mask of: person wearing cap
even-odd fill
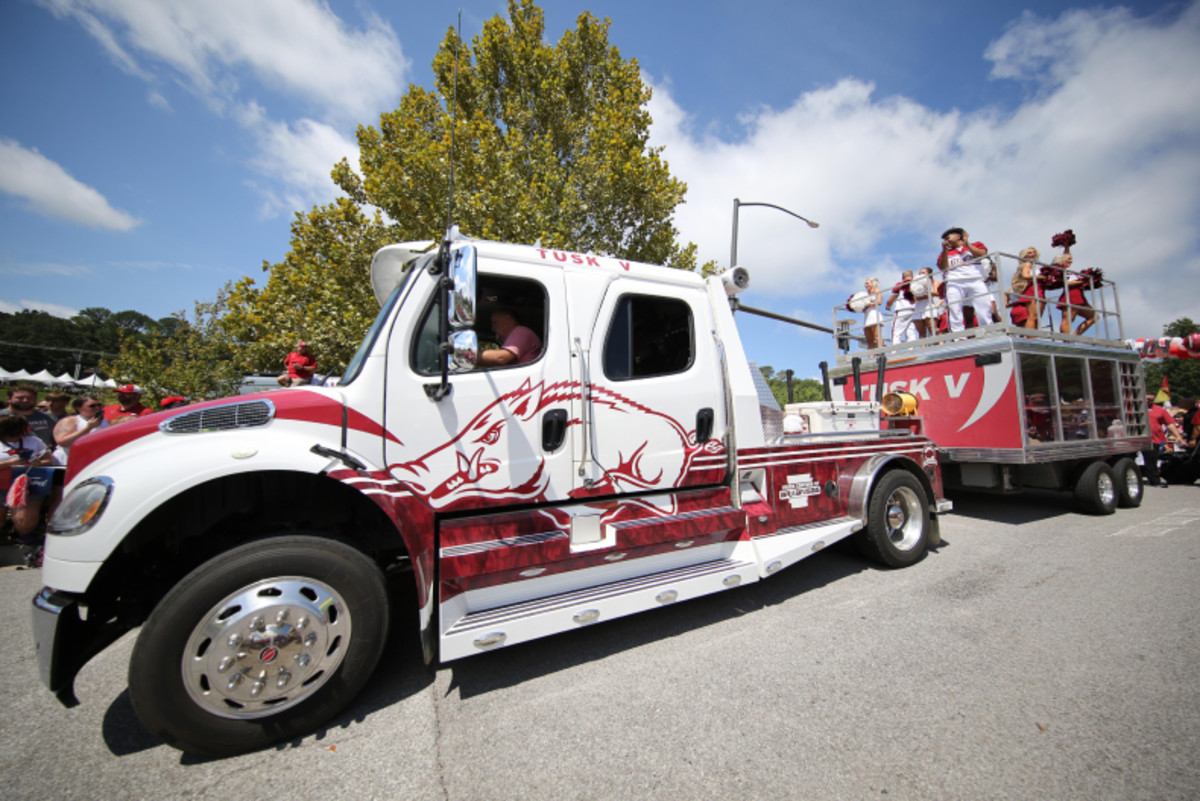
[[[117,402],[104,408],[103,417],[111,426],[138,417],[153,413],[153,410],[143,405],[140,400],[142,393],[141,388],[133,384],[127,384],[116,387]]]
[[[285,360],[285,367],[287,371],[287,381],[290,386],[308,385],[311,381],[317,365],[315,357],[310,353],[306,342],[300,340],[296,345],[296,350],[288,354]]]

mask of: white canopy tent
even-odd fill
[[[22,368],[10,374],[12,381],[26,381],[30,379],[30,374]]]
[[[74,378],[69,372],[65,372],[56,377],[56,381],[63,384],[71,384],[76,382]]]
[[[42,384],[50,385],[58,383],[58,379],[45,368],[37,373],[30,375],[27,380],[37,383]]]

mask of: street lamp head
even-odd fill
[[[810,221],[806,221],[810,228],[811,228],[815,229],[819,227],[819,223],[812,221],[808,220]]]

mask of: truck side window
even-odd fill
[[[618,300],[606,339],[604,351],[604,373],[610,380],[625,380],[684,372],[691,366],[694,358],[694,326],[690,308],[686,302],[676,299],[645,295],[625,295]]]
[[[492,330],[492,313],[502,310],[512,314],[518,324],[532,330],[541,343],[541,348],[537,350],[534,359],[523,359],[522,363],[539,358],[546,348],[546,321],[548,317],[547,295],[543,286],[538,281],[505,276],[481,274],[478,279],[475,329],[478,336],[480,353],[502,347],[504,343],[498,333]],[[414,371],[422,375],[435,375],[441,371],[437,351],[439,317],[441,313],[440,294],[435,293],[423,315],[413,340],[412,363]]]

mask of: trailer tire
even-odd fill
[[[1144,494],[1144,486],[1140,470],[1134,460],[1126,457],[1117,460],[1112,467],[1117,490],[1117,503],[1120,508],[1135,508],[1141,505]]]
[[[930,529],[930,517],[927,498],[921,482],[906,470],[896,469],[884,474],[873,488],[868,505],[868,517],[865,527],[855,535],[855,543],[861,553],[868,558],[893,568],[904,567],[919,561],[925,555]]]
[[[1113,514],[1117,508],[1118,498],[1118,486],[1112,470],[1106,462],[1096,461],[1089,464],[1080,475],[1075,485],[1074,492],[1077,503],[1083,511],[1098,515]]]
[[[389,627],[388,597],[383,573],[369,557],[349,545],[318,536],[292,535],[255,541],[228,551],[197,567],[166,594],[150,615],[138,637],[130,663],[129,688],[133,707],[146,728],[169,744],[189,753],[213,757],[242,753],[308,734],[342,710],[364,685],[380,659]]]

